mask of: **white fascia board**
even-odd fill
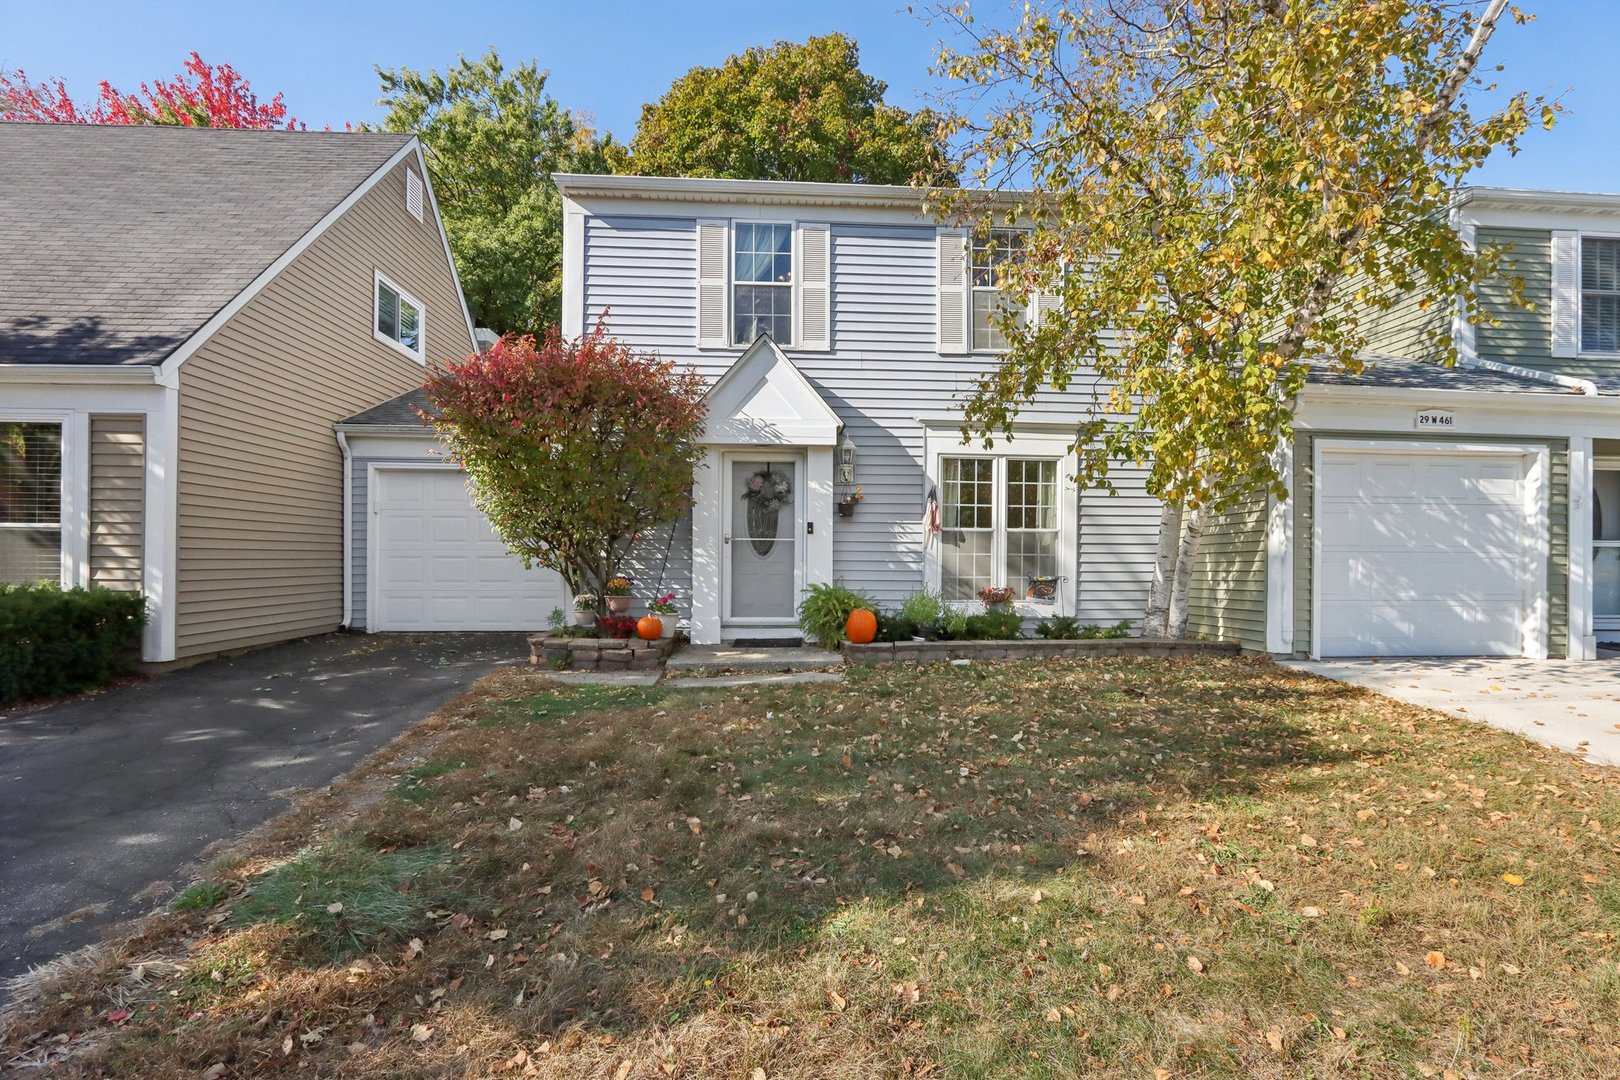
[[[414,155],[421,161],[418,139],[414,136],[342,201],[325,215],[293,245],[259,274],[251,283],[222,308],[178,348],[165,359],[160,367],[160,379],[169,378],[224,325],[239,312],[277,276],[320,238],[330,227],[353,207],[402,161]],[[468,319],[469,337],[471,333],[471,323]],[[431,198],[431,184],[427,187]]]
[[[773,204],[780,205],[906,208],[921,212],[930,189],[905,185],[893,185],[685,177],[650,177],[618,175],[558,173],[551,178],[566,199],[602,198],[663,200],[668,202]],[[966,194],[982,196],[988,208],[1017,204],[1035,196],[1034,191],[980,191]]]
[[[1590,396],[1572,388],[1567,393],[1545,393],[1530,391],[1494,391],[1354,386],[1309,385],[1299,394],[1300,405],[1319,402],[1376,402],[1394,405],[1443,403],[1452,407],[1477,406],[1483,408],[1528,412],[1567,413],[1573,411],[1592,411],[1600,415],[1611,413],[1620,414],[1620,396]]]

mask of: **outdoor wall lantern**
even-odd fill
[[[845,431],[837,447],[838,482],[847,485],[855,483],[855,466],[857,454],[856,445]]]

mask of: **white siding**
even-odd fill
[[[830,352],[786,351],[841,419],[858,448],[857,479],[867,497],[854,517],[816,524],[834,529],[834,573],[888,605],[923,586],[922,509],[925,492],[923,418],[949,418],[977,375],[993,367],[995,358],[982,355],[942,356],[938,353],[937,243],[932,225],[832,223],[832,336]],[[693,367],[713,381],[740,355],[741,349],[697,350],[697,218],[657,218],[626,215],[586,217],[583,294],[586,329],[606,314],[609,330],[634,346]],[[1155,503],[1142,492],[1140,470],[1119,469],[1114,474],[1119,496],[1090,491],[1082,495],[1076,610],[1085,621],[1108,622],[1140,617],[1152,565],[1158,516]],[[1053,394],[1023,411],[1024,420],[1071,423],[1083,415],[1082,397]],[[683,605],[690,595],[690,529],[683,521],[664,577],[677,584]],[[638,560],[637,575],[651,588],[663,554],[662,538]],[[826,220],[825,208],[796,215],[785,207],[779,217]]]

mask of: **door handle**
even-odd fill
[[[723,536],[723,543],[730,545],[732,537],[728,534]]]

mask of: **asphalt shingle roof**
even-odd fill
[[[1532,377],[1478,368],[1448,367],[1435,363],[1385,355],[1367,355],[1362,358],[1365,366],[1359,374],[1350,375],[1333,363],[1324,361],[1311,364],[1307,382],[1314,385],[1430,390],[1501,391],[1571,395],[1578,391]]]
[[[409,135],[377,133],[314,133],[193,128],[0,123],[0,363],[141,365],[159,363],[407,143]]]
[[[432,412],[425,389],[417,388],[340,421],[341,426],[393,426],[420,427],[426,433],[432,433],[421,421],[417,408]]]

